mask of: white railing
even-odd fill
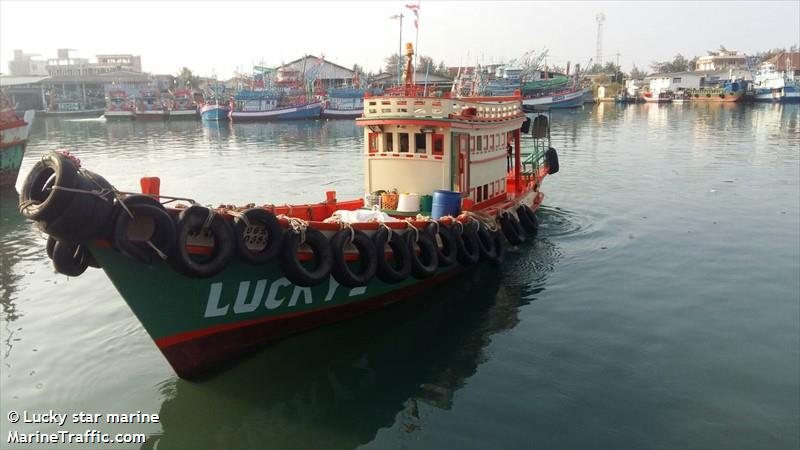
[[[364,117],[369,119],[392,118],[448,118],[452,115],[459,119],[468,120],[500,120],[519,117],[522,113],[520,100],[484,101],[470,101],[455,99],[422,97],[369,97],[364,99]]]

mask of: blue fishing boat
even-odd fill
[[[220,121],[229,119],[229,112],[230,110],[228,106],[219,103],[215,100],[208,103],[203,104],[200,109],[201,119],[205,121]]]
[[[364,94],[368,92],[367,89],[351,87],[345,87],[343,88],[337,88],[328,90],[322,112],[322,117],[332,119],[354,119],[362,116],[364,104]]]

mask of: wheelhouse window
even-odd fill
[[[399,139],[399,152],[401,152],[405,153],[409,152],[409,133],[398,133]]]
[[[476,139],[476,150],[479,152],[483,150],[483,137],[481,136],[477,136]]]
[[[414,136],[415,145],[414,149],[415,153],[422,154],[428,153],[427,152],[426,135],[422,133],[415,133]]]
[[[368,150],[369,148],[369,153],[374,153],[378,152],[379,142],[380,133],[369,133],[368,138],[368,144],[369,142]]]
[[[386,140],[385,141],[385,147],[387,152],[393,152],[394,150],[394,133],[386,133],[385,136]]]

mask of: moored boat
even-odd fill
[[[144,119],[163,120],[168,117],[168,111],[162,100],[160,92],[154,89],[155,90],[144,90],[140,92],[140,97],[136,99],[136,104],[135,117],[138,119]]]
[[[686,95],[690,97],[691,101],[696,102],[737,102],[747,98],[751,92],[749,83],[740,80],[740,81],[727,82],[717,86],[707,86],[698,88],[686,89]]]
[[[368,89],[348,88],[338,88],[329,90],[326,95],[323,109],[321,113],[323,118],[336,119],[354,119],[363,115],[363,102],[364,94],[368,92]]]
[[[526,120],[520,96],[472,98],[429,97],[410,82],[379,96],[366,96],[364,116],[356,121],[364,129],[365,197],[341,202],[332,191],[323,203],[304,205],[222,206],[210,209],[188,199],[160,195],[156,178],[142,178],[142,196],[118,191],[102,177],[80,167],[80,161],[55,151],[41,158],[26,179],[20,194],[20,212],[50,235],[50,253],[57,272],[77,277],[91,264],[102,268],[178,375],[188,379],[267,342],[397,302],[470,270],[480,263],[501,264],[507,242],[517,246],[538,229],[534,212],[544,199],[539,187],[546,176],[559,171],[556,151],[549,146],[549,123],[545,115]],[[537,144],[522,151],[521,138],[532,127]],[[393,190],[417,194],[383,193],[380,206],[368,205],[378,193]],[[408,44],[407,80],[411,80],[413,52]],[[430,210],[423,208],[422,196],[433,196]],[[176,201],[188,204],[183,207],[163,205]],[[513,148],[513,168],[508,156],[508,148]]]
[[[191,89],[177,89],[172,95],[168,113],[170,119],[196,119],[198,114],[197,105],[194,100]]]
[[[59,117],[100,117],[104,112],[106,108],[102,107],[102,100],[99,105],[95,104],[88,104],[78,99],[54,96],[43,113],[44,116]]]
[[[127,93],[123,90],[119,89],[109,90],[107,95],[106,104],[104,115],[107,119],[120,118],[133,119],[135,116],[135,104],[132,100],[128,98]]]
[[[20,119],[16,114],[13,107],[4,93],[0,92],[0,188],[7,188],[15,185],[17,177],[26,148],[29,130],[34,118],[34,110],[25,111],[24,118]]]
[[[536,111],[554,109],[558,109],[575,108],[581,106],[584,102],[584,89],[580,88],[568,88],[562,91],[541,93],[537,96],[525,97],[523,101],[523,105],[526,110],[532,111]]]
[[[647,91],[642,94],[642,96],[645,102],[650,103],[668,103],[672,101],[672,96],[667,92],[663,91],[656,93],[649,91]]]

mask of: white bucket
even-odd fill
[[[405,194],[400,194],[399,199],[397,210],[399,212],[419,212],[420,208],[420,195],[413,193],[403,193]]]

